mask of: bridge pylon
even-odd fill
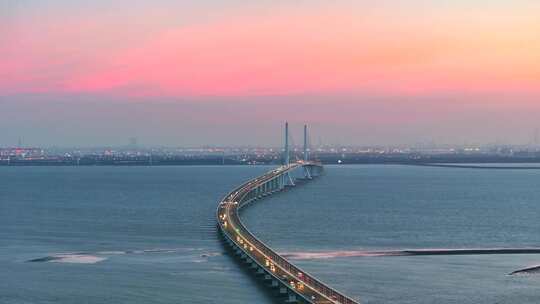
[[[283,163],[284,161],[284,166],[288,167],[290,164],[290,160],[289,139],[289,126],[287,121],[285,124],[285,137],[284,152]],[[288,186],[294,186],[295,184],[293,178],[291,177],[289,172],[287,171],[283,176],[283,178],[282,183],[283,187]]]
[[[304,162],[308,162],[309,161],[308,140],[307,125],[304,125],[304,137],[303,156],[303,160]],[[304,166],[304,178],[308,179],[312,179],[312,175],[310,171],[310,167],[308,166]]]

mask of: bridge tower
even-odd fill
[[[289,138],[289,133],[288,122],[286,122],[285,125],[285,138],[284,155],[283,159],[284,163],[284,166],[289,166],[290,162]],[[293,180],[288,171],[287,173],[283,174],[281,184],[284,186],[293,186],[295,185]]]
[[[308,162],[309,161],[308,146],[308,140],[307,125],[304,125],[304,137],[303,156],[303,160],[304,162]],[[310,179],[312,178],[309,166],[304,166],[304,176],[306,179]]]
[[[289,134],[288,126],[288,122],[286,122],[285,125],[285,137],[284,156],[284,165],[287,166],[290,164],[290,156],[289,145],[288,141],[289,137],[288,132]]]
[[[304,138],[303,155],[303,159],[306,163],[308,160],[308,148],[307,131],[307,125],[304,125]]]

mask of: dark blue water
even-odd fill
[[[540,275],[508,276],[510,272],[527,266],[540,265],[540,255],[426,256],[374,257],[338,257],[344,254],[375,250],[540,247],[540,170],[491,170],[398,166],[335,166],[326,168],[326,175],[315,181],[256,204],[245,210],[243,215],[247,226],[258,236],[278,251],[307,256],[314,252],[323,252],[325,257],[337,258],[298,259],[297,264],[339,289],[368,303],[540,303]]]
[[[256,167],[84,167],[66,167],[4,168],[0,172],[0,303],[272,303],[262,290],[252,283],[251,278],[238,270],[232,259],[222,254],[223,249],[217,238],[214,215],[217,202],[231,188],[246,179],[264,172],[268,168]],[[51,262],[24,262],[28,260],[65,253],[72,258]],[[107,258],[94,264],[94,258]]]
[[[265,167],[54,167],[4,168],[0,171],[0,303],[274,303],[273,299],[225,253],[215,231],[214,212],[218,200],[234,186],[269,169]],[[244,210],[243,218],[251,230],[279,251],[292,254],[297,264],[341,290],[368,303],[540,303],[540,275],[507,276],[514,270],[540,264],[540,255],[424,256],[357,256],[364,251],[439,248],[540,247],[540,171],[455,169],[399,166],[335,166],[326,168],[326,175],[317,180],[259,202]],[[54,260],[42,262],[26,262],[45,257]]]

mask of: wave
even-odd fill
[[[100,252],[96,252],[96,254],[103,255],[120,255],[127,254],[127,252],[125,251],[98,251]]]
[[[64,263],[87,264],[93,264],[108,259],[105,257],[100,257],[92,255],[80,254],[59,254],[55,255],[39,258],[33,259],[27,262],[49,262]]]
[[[96,252],[93,254],[106,255],[114,255],[131,254],[135,254],[156,253],[174,253],[182,251],[189,250],[190,249],[180,248],[156,248],[152,249],[133,250],[115,251],[102,251]]]
[[[108,251],[86,252],[59,253],[48,256],[28,260],[27,262],[52,262],[75,263],[93,264],[107,259],[107,256],[134,254],[147,254],[170,253],[202,251],[206,248],[155,248],[153,249],[131,250],[114,250]],[[205,259],[221,255],[223,253],[217,252],[204,252],[199,255],[200,258],[205,258]],[[197,262],[206,261],[198,259]]]
[[[288,252],[282,253],[282,256],[289,259],[295,259],[299,260],[304,259],[327,259],[343,257],[362,257],[385,256],[392,254],[390,251],[329,251],[327,252]]]
[[[210,252],[208,253],[204,253],[200,255],[200,257],[205,258],[207,258],[219,256],[223,254],[220,252]]]
[[[425,256],[429,255],[433,256],[442,255],[491,255],[514,254],[540,254],[540,248],[487,248],[483,249],[479,248],[469,249],[433,249],[391,250],[373,251],[359,250],[337,251],[315,252],[285,252],[281,255],[286,258],[299,260],[304,259],[326,259],[346,257],[370,257],[393,256]]]
[[[527,254],[540,254],[540,248],[473,248],[471,249],[429,249],[407,250],[403,250],[404,255],[488,255]]]
[[[528,274],[540,274],[540,264],[539,266],[535,266],[522,269],[514,271],[508,275]]]

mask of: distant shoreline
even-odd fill
[[[258,165],[279,165],[282,157],[277,151],[270,153],[259,153],[251,151],[228,153],[172,153],[168,154],[158,153],[129,154],[121,153],[115,154],[99,153],[95,154],[81,153],[67,153],[63,154],[45,153],[39,150],[25,154],[16,155],[10,154],[0,154],[0,166],[174,166]],[[325,165],[341,165],[362,164],[385,165],[405,165],[420,166],[443,167],[447,168],[523,170],[540,169],[540,150],[538,153],[516,154],[509,155],[503,154],[469,154],[465,153],[445,154],[397,153],[362,153],[314,152],[309,156]],[[291,160],[303,158],[298,152],[291,156]]]
[[[409,164],[414,166],[435,167],[447,168],[468,169],[480,169],[503,170],[536,170],[540,169],[540,163],[536,166],[507,166],[485,165],[480,165],[483,163],[473,164],[466,164],[468,165],[460,164],[436,164],[427,163],[423,164]],[[505,163],[508,164],[510,163]],[[517,163],[512,163],[515,164]]]
[[[51,166],[64,167],[73,166],[168,166],[245,166],[277,165],[277,163],[269,161],[251,161],[249,162],[231,159],[222,160],[218,159],[209,158],[207,159],[155,160],[151,161],[145,160],[107,160],[99,159],[61,160],[12,160],[8,162],[7,160],[0,160],[0,167]],[[516,170],[540,170],[540,159],[529,160],[517,159],[507,159],[496,161],[492,159],[480,160],[473,161],[469,160],[461,162],[454,160],[450,160],[431,162],[423,162],[416,160],[371,160],[357,160],[353,161],[349,160],[339,162],[336,160],[322,160],[323,165],[338,165],[342,166],[353,165],[399,165],[425,167],[433,167],[463,169]]]

